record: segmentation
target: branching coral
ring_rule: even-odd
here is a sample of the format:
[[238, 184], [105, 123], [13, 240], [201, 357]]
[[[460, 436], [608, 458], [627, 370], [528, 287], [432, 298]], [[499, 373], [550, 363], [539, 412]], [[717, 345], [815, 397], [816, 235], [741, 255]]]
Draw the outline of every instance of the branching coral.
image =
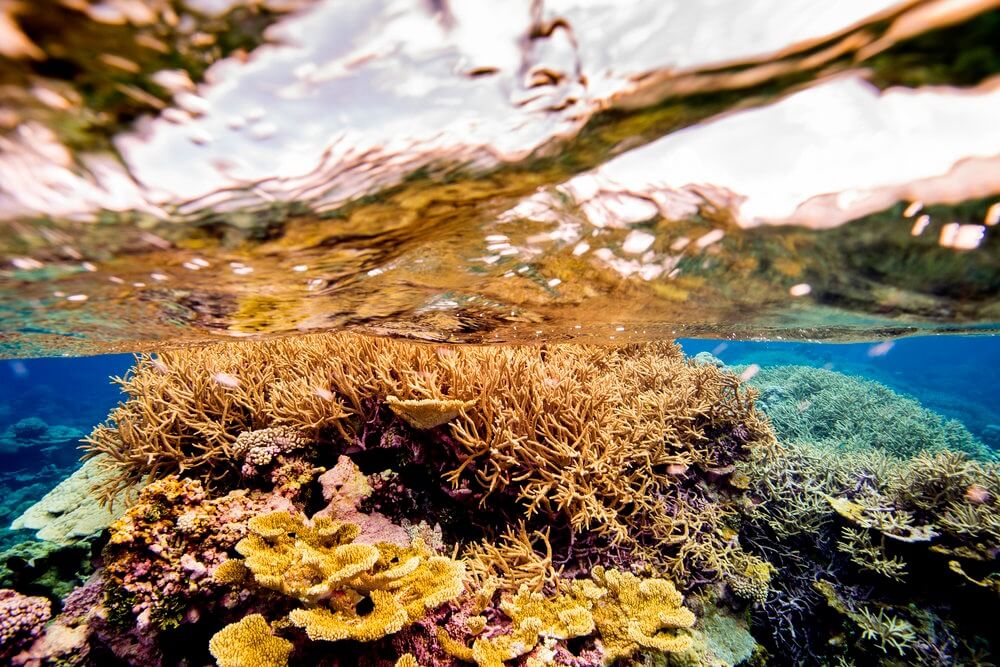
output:
[[[435, 444], [437, 463], [455, 496], [512, 508], [530, 523], [565, 526], [567, 532], [584, 537], [571, 548], [588, 550], [605, 544], [687, 581], [694, 571], [712, 575], [730, 570], [739, 545], [724, 533], [735, 513], [729, 504], [743, 492], [739, 485], [727, 486], [724, 479], [754, 446], [771, 438], [769, 428], [753, 408], [753, 395], [736, 376], [714, 366], [689, 364], [673, 342], [612, 348], [571, 345], [545, 347], [445, 348], [343, 334], [230, 344], [139, 358], [134, 371], [120, 383], [130, 396], [88, 440], [91, 454], [104, 453], [119, 486], [182, 471], [210, 485], [232, 479], [235, 454], [258, 452], [237, 439], [278, 425], [294, 429], [303, 437], [341, 449], [370, 447], [370, 431], [392, 419], [420, 432], [420, 438]], [[270, 461], [276, 447], [263, 446], [260, 459]], [[485, 534], [495, 539], [504, 526]], [[536, 575], [551, 578], [551, 569]]]
[[908, 458], [924, 451], [961, 451], [973, 458], [984, 460], [996, 459], [996, 454], [973, 436], [964, 425], [955, 420], [947, 420], [920, 405], [915, 399], [897, 393], [877, 382], [823, 369], [801, 366], [776, 366], [762, 369], [749, 381], [761, 391], [760, 406], [769, 417], [781, 442], [808, 443], [857, 451], [878, 450], [899, 458]]
[[[1000, 553], [1000, 507], [996, 495], [1000, 490], [1000, 467], [997, 463], [970, 460], [965, 454], [953, 452], [921, 453], [906, 461], [878, 452], [856, 452], [820, 445], [784, 443], [781, 447], [760, 449], [746, 468], [755, 502], [743, 534], [749, 546], [778, 565], [775, 595], [758, 613], [758, 619], [765, 619], [779, 650], [794, 655], [846, 656], [850, 644], [829, 642], [816, 618], [824, 598], [857, 628], [868, 628], [867, 640], [895, 652], [908, 645], [913, 662], [935, 665], [978, 643], [983, 631], [971, 588], [978, 585], [987, 590]], [[808, 632], [784, 626], [774, 612], [781, 609], [811, 621]], [[894, 623], [916, 604], [922, 609], [922, 622]], [[819, 599], [811, 589], [817, 579], [827, 581]], [[891, 583], [905, 578], [906, 588], [897, 588]]]

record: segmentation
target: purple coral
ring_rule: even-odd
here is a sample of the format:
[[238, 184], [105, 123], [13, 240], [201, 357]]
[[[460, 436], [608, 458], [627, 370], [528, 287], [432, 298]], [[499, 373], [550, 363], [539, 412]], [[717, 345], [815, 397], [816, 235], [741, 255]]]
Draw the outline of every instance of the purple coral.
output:
[[45, 624], [51, 616], [51, 605], [48, 599], [41, 597], [30, 597], [9, 589], [0, 589], [0, 658], [8, 658], [29, 642], [41, 635]]

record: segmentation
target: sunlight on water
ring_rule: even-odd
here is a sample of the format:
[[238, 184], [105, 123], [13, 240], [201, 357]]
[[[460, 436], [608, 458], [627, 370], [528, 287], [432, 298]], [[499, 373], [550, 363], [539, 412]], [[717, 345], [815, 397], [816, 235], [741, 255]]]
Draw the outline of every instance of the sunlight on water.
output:
[[4, 14], [8, 48], [0, 146], [0, 248], [5, 354], [132, 349], [225, 336], [350, 328], [435, 340], [488, 341], [578, 337], [607, 340], [621, 323], [637, 338], [694, 333], [836, 338], [995, 326], [997, 152], [997, 96], [988, 43], [997, 15], [981, 2], [845, 3], [803, 11], [792, 3], [640, 3], [625, 12], [608, 3], [514, 3], [502, 15], [476, 4], [302, 2], [254, 4], [109, 2], [55, 10], [74, 38], [29, 4], [14, 5]]

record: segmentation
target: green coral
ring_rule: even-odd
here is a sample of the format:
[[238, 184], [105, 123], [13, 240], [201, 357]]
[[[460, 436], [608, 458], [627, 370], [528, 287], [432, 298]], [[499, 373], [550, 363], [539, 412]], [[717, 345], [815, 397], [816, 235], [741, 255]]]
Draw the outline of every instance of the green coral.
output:
[[972, 435], [961, 422], [944, 418], [925, 408], [913, 398], [900, 394], [877, 382], [824, 369], [802, 366], [775, 366], [763, 368], [748, 381], [762, 392], [757, 405], [769, 416], [779, 440], [784, 443], [806, 443], [855, 451], [877, 450], [899, 458], [910, 458], [921, 452], [949, 450], [963, 452], [975, 459], [986, 460], [996, 459], [996, 454]]

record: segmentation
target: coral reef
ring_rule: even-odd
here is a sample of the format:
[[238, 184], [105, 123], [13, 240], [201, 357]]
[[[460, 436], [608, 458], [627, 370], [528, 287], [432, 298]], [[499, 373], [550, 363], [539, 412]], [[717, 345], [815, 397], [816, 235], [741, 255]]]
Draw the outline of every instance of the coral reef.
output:
[[[288, 426], [319, 444], [319, 459], [378, 447], [399, 451], [450, 485], [449, 496], [468, 505], [477, 502], [511, 514], [483, 536], [494, 541], [521, 515], [538, 526], [558, 526], [564, 561], [580, 563], [581, 573], [595, 565], [586, 556], [611, 549], [627, 560], [649, 562], [680, 580], [731, 569], [738, 547], [723, 529], [737, 517], [732, 505], [741, 491], [725, 482], [733, 464], [771, 434], [754, 409], [752, 396], [736, 376], [714, 366], [689, 364], [673, 343], [612, 348], [565, 345], [549, 347], [445, 348], [349, 335], [330, 335], [218, 346], [138, 359], [135, 370], [119, 383], [130, 397], [89, 438], [90, 455], [103, 454], [120, 487], [181, 470], [211, 486], [233, 484], [233, 456], [246, 448], [235, 444], [244, 432]], [[273, 445], [262, 449], [264, 460], [278, 452]]]
[[758, 405], [768, 416], [780, 441], [821, 445], [856, 451], [878, 450], [899, 458], [908, 458], [924, 451], [961, 451], [976, 459], [989, 460], [997, 458], [996, 453], [974, 437], [960, 421], [944, 418], [925, 408], [915, 399], [895, 392], [881, 383], [824, 369], [804, 366], [774, 366], [762, 368], [749, 381], [761, 391]]
[[50, 603], [46, 598], [24, 596], [11, 589], [0, 589], [0, 659], [9, 659], [21, 648], [40, 635], [44, 625], [51, 615]]
[[85, 434], [72, 427], [57, 425], [51, 425], [38, 417], [27, 417], [11, 425], [0, 433], [0, 453], [14, 453], [21, 449], [37, 449], [68, 444], [74, 444], [82, 439]]
[[747, 468], [756, 500], [742, 534], [748, 548], [771, 560], [776, 567], [767, 602], [755, 611], [757, 626], [779, 654], [794, 665], [818, 659], [852, 659], [875, 650], [888, 663], [902, 656], [911, 664], [950, 664], [975, 661], [983, 650], [991, 652], [992, 631], [985, 619], [1000, 610], [1000, 598], [990, 585], [1000, 558], [1000, 463], [971, 460], [962, 452], [923, 452], [905, 461], [879, 451], [855, 452], [829, 446], [787, 443], [770, 450], [762, 449]]
[[[691, 363], [673, 343], [606, 347], [581, 345], [450, 348], [340, 334], [226, 344], [139, 356], [132, 371], [118, 382], [128, 396], [88, 438], [88, 470], [100, 471], [89, 495], [123, 500], [128, 509], [110, 524], [95, 576], [66, 598], [63, 612], [29, 652], [43, 662], [73, 643], [85, 665], [107, 660], [148, 666], [216, 661], [221, 665], [342, 664], [346, 654], [357, 664], [551, 664], [590, 667], [634, 660], [713, 666], [747, 658], [746, 638], [736, 617], [748, 606], [764, 606], [776, 577], [765, 556], [745, 550], [742, 538], [755, 451], [776, 449], [770, 428], [754, 407], [755, 391], [715, 363]], [[708, 620], [699, 626], [683, 595], [692, 595]], [[971, 567], [966, 575], [984, 580], [984, 572]], [[721, 637], [737, 637], [729, 650]]]

